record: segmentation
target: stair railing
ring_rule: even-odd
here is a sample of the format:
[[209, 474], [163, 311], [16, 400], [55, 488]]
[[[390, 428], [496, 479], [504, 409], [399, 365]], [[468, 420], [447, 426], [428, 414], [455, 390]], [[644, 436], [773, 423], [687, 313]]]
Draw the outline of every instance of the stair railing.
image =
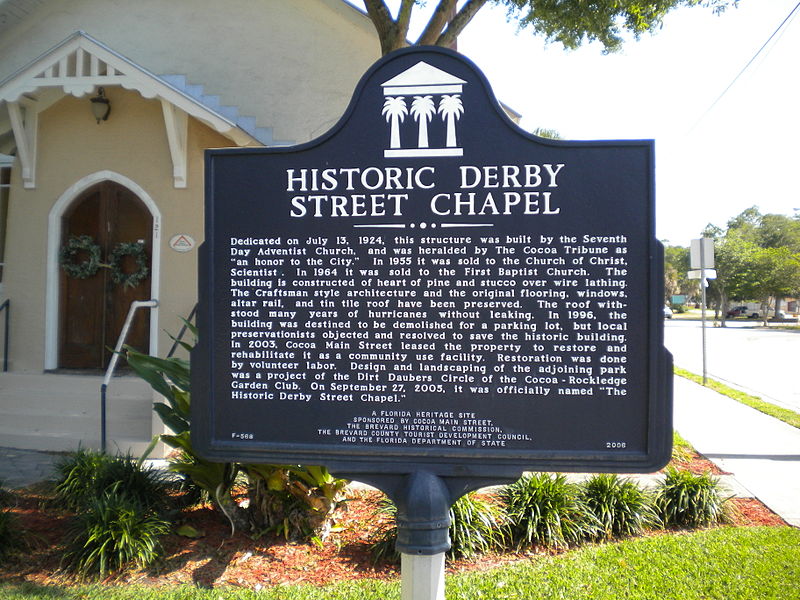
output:
[[183, 325], [178, 334], [174, 339], [174, 342], [170, 350], [167, 355], [167, 358], [171, 358], [175, 353], [183, 338], [185, 334], [188, 329], [189, 325], [195, 317], [198, 308], [198, 304], [195, 304], [192, 310], [189, 315], [185, 320]]
[[133, 301], [131, 304], [115, 348], [103, 379], [100, 390], [101, 400], [101, 452], [106, 453], [107, 447], [106, 398], [108, 386], [116, 368], [118, 360], [136, 312], [140, 308], [154, 308], [158, 306], [158, 301], [154, 299], [143, 301]]
[[0, 312], [4, 312], [4, 329], [3, 362], [3, 372], [8, 372], [9, 346], [9, 337], [10, 315], [10, 299], [6, 299], [0, 306]]

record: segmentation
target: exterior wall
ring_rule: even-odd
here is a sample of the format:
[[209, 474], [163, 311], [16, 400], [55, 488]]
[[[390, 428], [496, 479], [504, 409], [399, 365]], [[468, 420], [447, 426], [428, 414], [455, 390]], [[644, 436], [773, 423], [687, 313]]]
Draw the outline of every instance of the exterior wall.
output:
[[239, 107], [242, 115], [255, 116], [260, 127], [275, 127], [274, 139], [303, 142], [318, 136], [334, 125], [346, 107], [358, 78], [380, 55], [378, 40], [368, 18], [341, 0], [225, 0], [138, 0], [134, 3], [124, 0], [49, 0], [21, 26], [0, 41], [0, 81], [80, 29], [155, 74], [186, 74], [189, 83], [204, 85], [206, 94], [221, 94], [223, 103]]
[[[18, 178], [18, 169], [14, 168], [8, 220], [7, 264], [4, 284], [5, 292], [12, 301], [11, 367], [15, 371], [41, 371], [45, 365], [45, 339], [48, 245], [48, 219], [53, 206], [72, 185], [100, 171], [114, 172], [140, 186], [154, 202], [161, 214], [159, 319], [157, 331], [177, 332], [181, 325], [180, 317], [188, 315], [196, 300], [197, 249], [179, 254], [168, 247], [169, 239], [177, 233], [190, 234], [199, 244], [203, 236], [203, 148], [229, 146], [230, 142], [196, 121], [190, 120], [188, 136], [188, 186], [184, 189], [173, 188], [172, 168], [160, 102], [142, 99], [137, 93], [109, 87], [106, 92], [112, 104], [112, 114], [108, 121], [97, 126], [91, 115], [87, 100], [67, 96], [40, 115], [39, 132], [38, 180], [36, 189], [24, 190]], [[171, 342], [165, 333], [160, 333], [159, 352], [166, 352]]]

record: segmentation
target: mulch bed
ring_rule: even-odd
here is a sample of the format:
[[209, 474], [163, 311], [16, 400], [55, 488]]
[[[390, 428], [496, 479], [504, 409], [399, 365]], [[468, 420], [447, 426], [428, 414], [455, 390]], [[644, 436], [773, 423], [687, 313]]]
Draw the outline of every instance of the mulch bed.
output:
[[[195, 540], [172, 533], [164, 539], [165, 554], [159, 564], [149, 570], [133, 572], [105, 581], [110, 584], [138, 584], [155, 586], [185, 584], [205, 586], [231, 585], [259, 589], [264, 586], [302, 584], [324, 585], [340, 581], [366, 578], [395, 579], [399, 576], [399, 566], [390, 562], [374, 562], [369, 551], [380, 525], [388, 518], [377, 510], [382, 493], [372, 490], [352, 490], [337, 521], [338, 531], [322, 545], [310, 543], [291, 543], [273, 536], [263, 536], [257, 540], [239, 533], [232, 537], [226, 520], [209, 506], [185, 511], [182, 521], [203, 534]], [[0, 581], [31, 581], [43, 584], [69, 585], [77, 582], [58, 571], [63, 537], [70, 518], [68, 513], [45, 507], [46, 494], [33, 488], [15, 493], [15, 506], [11, 509], [35, 539], [34, 547], [22, 556], [5, 560], [0, 566]], [[736, 516], [734, 526], [780, 526], [786, 523], [756, 499], [733, 498]], [[522, 554], [509, 553], [482, 556], [474, 560], [448, 561], [448, 572], [480, 570], [519, 560], [530, 560], [537, 551]], [[681, 467], [697, 472], [708, 471], [713, 464], [699, 456]], [[540, 550], [540, 554], [551, 554], [552, 550]]]

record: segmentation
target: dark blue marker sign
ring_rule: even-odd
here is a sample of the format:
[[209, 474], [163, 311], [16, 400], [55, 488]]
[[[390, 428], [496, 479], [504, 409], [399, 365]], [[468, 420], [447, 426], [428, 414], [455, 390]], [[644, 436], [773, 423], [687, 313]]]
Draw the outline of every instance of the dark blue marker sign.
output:
[[463, 57], [446, 49], [411, 49], [387, 55], [364, 76], [344, 117], [326, 136], [295, 147], [215, 150], [207, 152], [206, 239], [201, 253], [200, 318], [201, 343], [192, 355], [194, 440], [206, 455], [219, 459], [284, 463], [320, 463], [350, 473], [428, 473], [486, 478], [532, 470], [652, 472], [668, 461], [671, 443], [671, 360], [662, 343], [662, 248], [654, 237], [653, 146], [651, 141], [563, 142], [534, 137], [513, 124], [495, 99], [483, 75]]

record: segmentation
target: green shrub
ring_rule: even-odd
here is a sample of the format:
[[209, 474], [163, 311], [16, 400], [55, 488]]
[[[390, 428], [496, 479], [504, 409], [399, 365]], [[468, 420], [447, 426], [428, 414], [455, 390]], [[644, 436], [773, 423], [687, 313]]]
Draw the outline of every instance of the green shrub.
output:
[[656, 508], [662, 520], [666, 526], [693, 528], [726, 522], [729, 518], [726, 508], [727, 500], [722, 498], [718, 479], [707, 473], [700, 475], [670, 467], [666, 471], [666, 478], [658, 487], [655, 499]]
[[[470, 558], [502, 547], [506, 538], [506, 518], [505, 513], [500, 505], [473, 492], [460, 497], [452, 506], [449, 513], [451, 523], [448, 532], [452, 546], [447, 553], [448, 558]], [[396, 523], [392, 520], [391, 524], [379, 530], [370, 549], [374, 560], [397, 560], [400, 554], [396, 551], [397, 529]], [[379, 511], [394, 518], [396, 514], [396, 507], [390, 500], [384, 499], [379, 506]]]
[[454, 558], [459, 557], [470, 558], [502, 547], [505, 541], [506, 516], [501, 506], [475, 493], [470, 493], [458, 499], [451, 508], [450, 513], [451, 522], [449, 533], [452, 545], [448, 555]]
[[131, 497], [124, 493], [122, 484], [118, 482], [84, 507], [71, 526], [67, 535], [69, 541], [61, 566], [82, 576], [100, 575], [104, 576], [132, 565], [143, 567], [152, 564], [162, 551], [159, 538], [169, 531], [169, 523]]
[[67, 455], [56, 464], [57, 476], [54, 501], [56, 505], [72, 510], [79, 511], [92, 504], [96, 499], [113, 486], [142, 506], [162, 512], [168, 508], [169, 495], [174, 486], [160, 471], [150, 468], [142, 468], [140, 464], [129, 456], [113, 456], [92, 450], [80, 449]]
[[687, 463], [691, 461], [695, 453], [695, 451], [692, 445], [676, 431], [673, 431], [673, 443], [671, 457], [671, 461], [679, 463]]
[[655, 510], [652, 497], [634, 482], [620, 477], [614, 474], [595, 474], [581, 485], [581, 493], [584, 504], [593, 513], [600, 525], [599, 538], [607, 538], [640, 535], [644, 530], [660, 526], [660, 520]]
[[[207, 461], [197, 453], [191, 441], [190, 428], [191, 411], [190, 364], [186, 361], [176, 358], [163, 359], [139, 353], [126, 347], [126, 356], [130, 367], [166, 399], [167, 403], [154, 403], [154, 409], [163, 421], [174, 433], [156, 436], [151, 447], [159, 440], [179, 451], [179, 456], [170, 461], [170, 470], [179, 474], [209, 496], [231, 524], [232, 531], [248, 531], [256, 535], [272, 531], [289, 539], [324, 540], [333, 525], [334, 512], [341, 500], [341, 493], [348, 482], [331, 476], [325, 467], [316, 466], [222, 463]], [[237, 503], [230, 493], [235, 482], [241, 474], [246, 475], [249, 501], [246, 509]], [[191, 351], [192, 344], [180, 343], [187, 351]], [[197, 329], [187, 323], [192, 333], [197, 336]]]
[[266, 464], [240, 464], [240, 468], [247, 475], [249, 504], [248, 515], [250, 525], [257, 536], [271, 531], [289, 540], [309, 540], [322, 541], [326, 539], [334, 525], [333, 514], [343, 499], [343, 491], [349, 481], [333, 477], [326, 468], [317, 466], [282, 466]]
[[30, 533], [25, 530], [17, 517], [8, 507], [13, 504], [14, 498], [12, 494], [3, 488], [4, 482], [0, 479], [0, 559], [4, 559], [14, 553], [29, 547], [29, 543]]
[[387, 522], [379, 528], [374, 536], [374, 540], [370, 547], [370, 551], [373, 561], [377, 562], [382, 560], [393, 561], [399, 560], [399, 554], [396, 549], [397, 533], [397, 526], [395, 520], [397, 510], [395, 505], [389, 498], [383, 497], [378, 506], [378, 513], [388, 515], [391, 520]]
[[4, 481], [0, 479], [0, 507], [9, 506], [12, 502], [12, 494], [4, 489]]
[[97, 473], [101, 472], [113, 457], [96, 451], [79, 448], [78, 450], [67, 454], [56, 462], [54, 466], [56, 476], [54, 504], [61, 507], [73, 510], [77, 510], [91, 502], [97, 495], [97, 491], [94, 485]]
[[25, 532], [15, 514], [10, 509], [0, 509], [0, 559], [4, 559], [14, 553], [26, 547], [26, 537]]
[[501, 493], [509, 520], [511, 542], [519, 548], [534, 545], [565, 547], [577, 544], [588, 538], [596, 538], [601, 530], [600, 524], [581, 499], [578, 487], [568, 482], [563, 474], [534, 473], [525, 475], [514, 483], [504, 487]]

